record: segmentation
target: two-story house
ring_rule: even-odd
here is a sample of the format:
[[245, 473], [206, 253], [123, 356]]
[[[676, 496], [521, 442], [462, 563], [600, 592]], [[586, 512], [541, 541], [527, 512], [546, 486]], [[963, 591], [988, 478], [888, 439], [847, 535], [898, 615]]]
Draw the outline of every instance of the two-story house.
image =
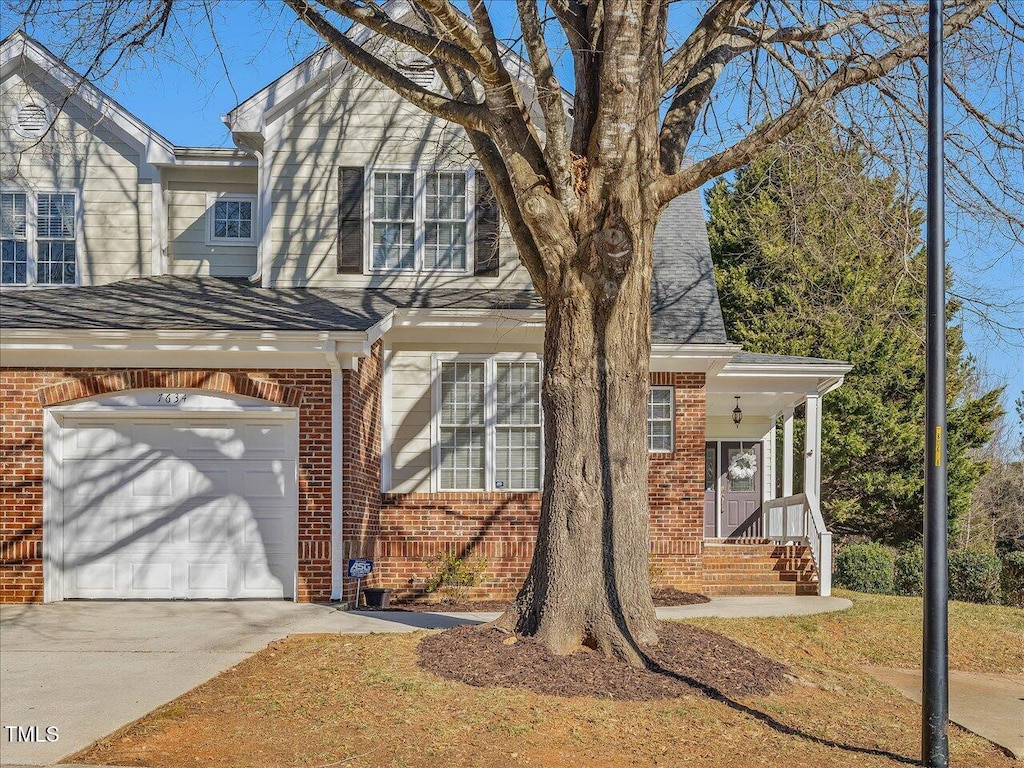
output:
[[[421, 591], [435, 554], [449, 550], [487, 560], [481, 594], [512, 595], [527, 571], [534, 542], [543, 473], [540, 367], [544, 314], [460, 129], [423, 114], [325, 49], [231, 110], [224, 119], [236, 149], [177, 147], [79, 76], [37, 42], [17, 32], [0, 44], [0, 285], [2, 426], [0, 430], [0, 594], [5, 601], [49, 601], [73, 598], [234, 598], [351, 599], [348, 558], [373, 557], [371, 583], [410, 595]], [[651, 572], [655, 585], [715, 594], [828, 592], [830, 539], [818, 512], [822, 396], [840, 385], [849, 366], [834, 361], [749, 354], [728, 341], [719, 307], [700, 198], [691, 192], [672, 203], [657, 231], [649, 409]], [[396, 65], [429, 80], [414, 56], [395, 50]], [[805, 445], [794, 447], [794, 411], [805, 421]]]

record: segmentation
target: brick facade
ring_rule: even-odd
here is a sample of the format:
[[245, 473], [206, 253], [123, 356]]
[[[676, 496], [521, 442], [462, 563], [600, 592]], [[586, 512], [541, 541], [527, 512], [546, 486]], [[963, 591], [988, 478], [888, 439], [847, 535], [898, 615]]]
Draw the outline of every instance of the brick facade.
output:
[[[439, 552], [452, 551], [461, 557], [483, 557], [487, 563], [483, 584], [475, 590], [475, 597], [508, 597], [514, 595], [526, 576], [532, 555], [541, 501], [540, 493], [458, 493], [383, 494], [377, 534], [377, 571], [371, 583], [389, 588], [399, 596], [421, 596], [424, 582], [433, 570], [432, 560]], [[702, 582], [701, 558], [704, 508], [705, 380], [704, 373], [656, 373], [651, 376], [652, 385], [674, 386], [675, 405], [674, 452], [651, 455], [649, 478], [651, 575], [654, 586], [672, 586], [685, 591], [701, 592]]]
[[[9, 369], [0, 370], [0, 403], [4, 420], [0, 426], [0, 599], [4, 602], [39, 602], [43, 596], [42, 539], [43, 407], [93, 396], [138, 388], [193, 388], [254, 397], [299, 409], [299, 601], [327, 601], [331, 594], [331, 380], [329, 370], [229, 370]], [[506, 597], [515, 594], [530, 565], [540, 505], [540, 493], [380, 493], [382, 355], [379, 343], [356, 369], [343, 372], [343, 557], [375, 557], [376, 569], [368, 584], [390, 588], [398, 595], [411, 596], [423, 593], [423, 582], [433, 572], [433, 557], [444, 550], [487, 560], [487, 570], [476, 597]], [[651, 384], [675, 387], [675, 450], [650, 456], [651, 569], [653, 584], [700, 592], [702, 584], [703, 482], [705, 400], [704, 375], [689, 373], [652, 373]], [[342, 599], [352, 599], [355, 583], [345, 579]]]
[[0, 602], [37, 602], [43, 599], [42, 537], [43, 491], [43, 408], [93, 396], [140, 388], [197, 389], [256, 397], [274, 404], [299, 408], [299, 553], [298, 600], [329, 600], [331, 579], [330, 537], [331, 487], [331, 384], [329, 371], [311, 370], [142, 370], [77, 368], [23, 369], [7, 368], [0, 370], [0, 507]]

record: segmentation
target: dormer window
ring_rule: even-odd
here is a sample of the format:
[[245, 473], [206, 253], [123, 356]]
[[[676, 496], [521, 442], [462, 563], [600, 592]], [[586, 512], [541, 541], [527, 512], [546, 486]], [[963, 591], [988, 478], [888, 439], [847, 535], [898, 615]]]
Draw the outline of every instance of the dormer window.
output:
[[78, 283], [77, 252], [78, 213], [76, 193], [71, 192], [47, 192], [5, 191], [0, 194], [0, 285], [9, 286], [54, 285], [74, 285]]
[[256, 243], [254, 221], [256, 205], [256, 197], [252, 195], [222, 194], [209, 194], [207, 200], [207, 245], [239, 245], [252, 246]]

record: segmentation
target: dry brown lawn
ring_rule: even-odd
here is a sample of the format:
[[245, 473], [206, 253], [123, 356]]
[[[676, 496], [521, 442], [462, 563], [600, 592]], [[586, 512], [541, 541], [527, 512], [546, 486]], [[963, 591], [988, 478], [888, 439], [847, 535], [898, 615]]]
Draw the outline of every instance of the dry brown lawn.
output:
[[[154, 767], [299, 768], [402, 766], [599, 768], [629, 766], [691, 766], [695, 768], [897, 766], [917, 764], [921, 708], [860, 670], [863, 665], [918, 667], [921, 641], [920, 599], [850, 595], [856, 606], [844, 613], [795, 618], [694, 621], [788, 665], [798, 681], [782, 694], [720, 701], [694, 696], [651, 702], [626, 702], [541, 695], [520, 689], [472, 687], [433, 676], [418, 667], [416, 646], [424, 634], [351, 636], [317, 635], [293, 636], [272, 645], [232, 669], [70, 758], [67, 762]], [[950, 653], [952, 669], [1024, 674], [1024, 610], [954, 603], [950, 612]], [[983, 739], [951, 725], [951, 761], [956, 768], [1011, 768], [1017, 764]]]

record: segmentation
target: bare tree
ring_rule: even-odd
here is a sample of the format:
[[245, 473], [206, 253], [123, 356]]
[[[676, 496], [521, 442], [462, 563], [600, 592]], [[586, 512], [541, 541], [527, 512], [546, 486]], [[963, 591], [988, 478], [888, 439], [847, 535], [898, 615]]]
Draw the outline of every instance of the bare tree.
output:
[[[529, 575], [512, 607], [496, 622], [506, 629], [537, 636], [558, 654], [586, 645], [640, 665], [644, 647], [657, 642], [657, 625], [648, 582], [648, 535], [646, 413], [650, 351], [651, 252], [654, 229], [668, 201], [752, 160], [817, 114], [827, 114], [893, 167], [914, 167], [921, 155], [920, 127], [924, 124], [925, 3], [900, 0], [720, 0], [703, 5], [683, 30], [682, 9], [664, 0], [516, 0], [514, 19], [510, 4], [473, 0], [459, 8], [450, 0], [416, 0], [379, 5], [371, 0], [283, 0], [294, 14], [357, 67], [424, 111], [463, 127], [495, 193], [523, 264], [547, 307], [544, 352], [545, 478], [537, 546]], [[946, 0], [944, 32], [948, 39], [947, 86], [952, 121], [973, 128], [950, 133], [950, 198], [958, 205], [993, 214], [1018, 241], [1024, 188], [1020, 185], [1024, 131], [1017, 88], [1024, 24], [1011, 0]], [[159, 36], [170, 19], [203, 0], [51, 0], [51, 5], [101, 13], [104, 48], [97, 61], [108, 61]], [[446, 87], [428, 91], [348, 34], [353, 23], [418, 51], [432, 61]], [[529, 85], [509, 71], [509, 48], [519, 48], [529, 65]], [[555, 66], [562, 52], [571, 56], [571, 67]]]

